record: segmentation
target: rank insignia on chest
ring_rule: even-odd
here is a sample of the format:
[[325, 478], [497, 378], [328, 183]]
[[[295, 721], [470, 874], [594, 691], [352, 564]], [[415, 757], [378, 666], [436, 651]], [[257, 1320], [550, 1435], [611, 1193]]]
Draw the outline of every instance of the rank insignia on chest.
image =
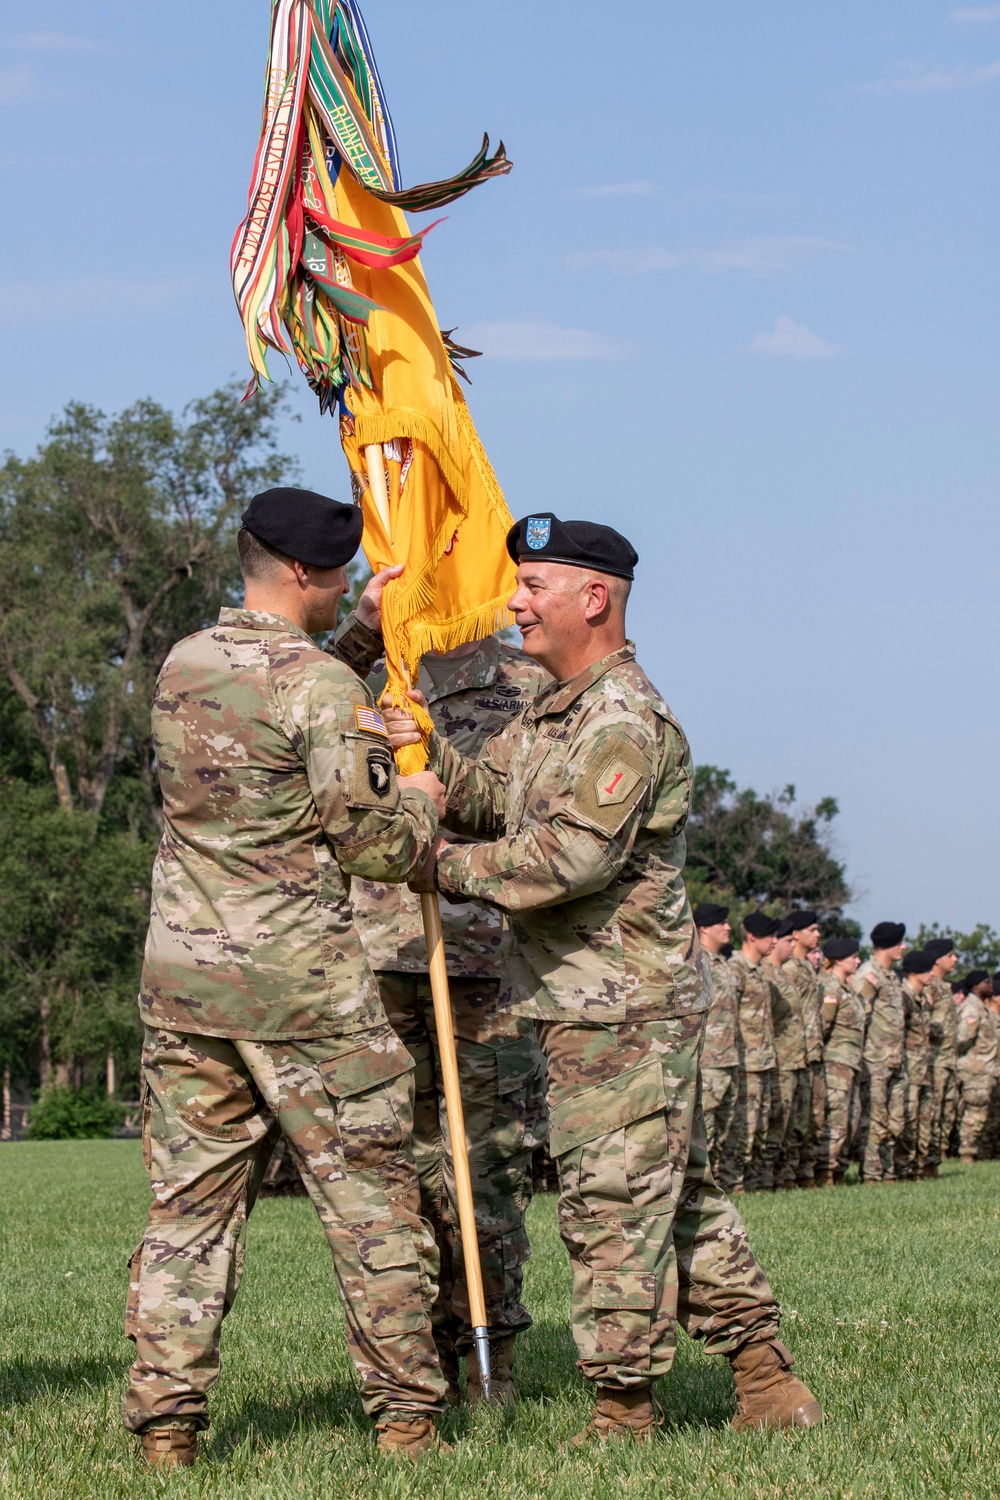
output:
[[388, 734], [383, 719], [377, 711], [366, 706], [355, 706], [355, 713], [357, 726], [360, 731], [371, 734], [376, 734], [388, 739]]
[[376, 795], [381, 798], [386, 796], [390, 792], [392, 783], [392, 762], [389, 752], [380, 748], [368, 750], [367, 755], [367, 770], [369, 786]]
[[597, 803], [601, 806], [611, 806], [624, 800], [635, 787], [639, 780], [637, 773], [622, 761], [612, 761], [601, 773], [595, 789]]

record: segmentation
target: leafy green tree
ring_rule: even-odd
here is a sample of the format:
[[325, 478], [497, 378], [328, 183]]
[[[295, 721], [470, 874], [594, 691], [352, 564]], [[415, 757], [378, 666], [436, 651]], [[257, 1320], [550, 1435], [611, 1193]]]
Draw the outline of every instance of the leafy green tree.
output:
[[750, 788], [739, 789], [728, 771], [708, 764], [696, 769], [690, 817], [687, 826], [688, 858], [685, 872], [692, 900], [718, 900], [731, 906], [735, 919], [756, 908], [783, 910], [795, 905], [812, 907], [820, 913], [826, 934], [856, 932], [856, 925], [842, 915], [852, 896], [844, 867], [830, 849], [830, 825], [840, 810], [834, 798], [825, 798], [814, 807], [798, 808], [793, 784], [776, 795], [762, 795]]

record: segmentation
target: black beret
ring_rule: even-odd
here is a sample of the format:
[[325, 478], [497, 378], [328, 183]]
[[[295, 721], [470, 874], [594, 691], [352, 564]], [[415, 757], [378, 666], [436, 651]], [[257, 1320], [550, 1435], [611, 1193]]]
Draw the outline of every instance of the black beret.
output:
[[823, 945], [822, 951], [825, 958], [831, 962], [837, 962], [855, 955], [859, 952], [859, 944], [857, 940], [852, 938], [832, 938]]
[[944, 956], [954, 951], [954, 944], [952, 939], [942, 937], [929, 940], [924, 946], [924, 950], [934, 956], [935, 961]]
[[626, 538], [610, 527], [585, 521], [561, 521], [551, 513], [540, 513], [517, 521], [507, 534], [507, 549], [514, 562], [534, 558], [568, 564], [618, 576], [632, 580], [639, 556]]
[[241, 518], [243, 527], [260, 540], [292, 559], [317, 568], [332, 568], [344, 565], [354, 557], [360, 544], [363, 530], [363, 514], [359, 506], [340, 502], [312, 491], [295, 488], [273, 488], [254, 496]]
[[743, 918], [743, 929], [754, 938], [764, 938], [776, 935], [779, 923], [775, 918], [769, 916], [763, 912], [759, 911], [750, 913]]
[[796, 929], [790, 917], [786, 917], [779, 922], [775, 935], [779, 940], [791, 935]]
[[1000, 996], [1000, 974], [994, 974], [992, 982], [994, 996]]
[[989, 977], [987, 970], [983, 969], [974, 969], [965, 976], [964, 986], [967, 992], [970, 991]]
[[697, 903], [692, 916], [697, 927], [708, 927], [724, 923], [729, 920], [729, 909], [721, 904], [709, 902]]
[[785, 920], [791, 924], [791, 931], [800, 931], [810, 926], [819, 924], [819, 918], [816, 912], [810, 909], [804, 910], [794, 910], [788, 913]]
[[880, 949], [889, 949], [897, 946], [903, 941], [905, 934], [905, 923], [881, 922], [872, 929], [870, 936], [873, 947]]
[[904, 956], [902, 963], [903, 973], [920, 975], [930, 973], [936, 961], [933, 955], [924, 950], [912, 950]]
[[963, 979], [951, 981], [950, 986], [953, 995], [958, 996], [963, 996], [966, 992], [966, 981]]

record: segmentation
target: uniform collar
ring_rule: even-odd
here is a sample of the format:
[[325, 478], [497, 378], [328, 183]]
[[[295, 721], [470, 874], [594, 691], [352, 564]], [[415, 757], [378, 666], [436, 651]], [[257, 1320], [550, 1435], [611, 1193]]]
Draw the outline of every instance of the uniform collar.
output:
[[227, 607], [220, 610], [218, 624], [221, 628], [249, 630], [255, 633], [290, 635], [298, 636], [311, 645], [315, 644], [312, 637], [286, 618], [274, 613]]
[[419, 675], [419, 686], [430, 704], [459, 692], [488, 687], [493, 684], [497, 677], [501, 648], [500, 640], [494, 635], [481, 642], [477, 650], [453, 661], [451, 671], [435, 678], [422, 663]]
[[635, 659], [635, 644], [628, 640], [623, 647], [590, 666], [573, 678], [565, 682], [552, 683], [543, 688], [526, 711], [525, 718], [530, 721], [544, 717], [563, 713], [590, 687], [618, 665]]

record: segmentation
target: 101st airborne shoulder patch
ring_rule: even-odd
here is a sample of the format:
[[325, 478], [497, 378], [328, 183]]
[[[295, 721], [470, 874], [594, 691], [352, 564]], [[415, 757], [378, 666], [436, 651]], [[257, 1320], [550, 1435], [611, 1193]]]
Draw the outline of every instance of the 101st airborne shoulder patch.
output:
[[370, 789], [380, 799], [388, 795], [392, 786], [392, 761], [388, 750], [377, 749], [367, 750], [367, 775]]

